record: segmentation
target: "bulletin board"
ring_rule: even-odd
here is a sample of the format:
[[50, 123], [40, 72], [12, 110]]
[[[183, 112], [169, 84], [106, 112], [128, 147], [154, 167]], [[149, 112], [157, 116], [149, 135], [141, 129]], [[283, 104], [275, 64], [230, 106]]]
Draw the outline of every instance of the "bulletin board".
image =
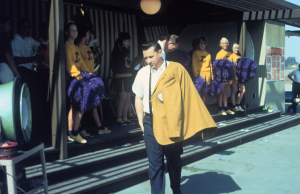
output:
[[267, 77], [267, 82], [274, 81], [285, 80], [285, 49], [282, 47], [273, 47], [267, 46], [266, 48], [267, 52], [266, 59]]

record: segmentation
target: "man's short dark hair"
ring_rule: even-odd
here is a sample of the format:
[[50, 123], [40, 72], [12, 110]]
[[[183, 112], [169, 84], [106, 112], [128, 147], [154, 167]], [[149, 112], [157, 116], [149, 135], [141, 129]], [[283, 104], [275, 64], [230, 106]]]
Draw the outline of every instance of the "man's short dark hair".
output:
[[207, 38], [203, 36], [202, 35], [199, 39], [199, 43], [204, 42], [206, 45], [207, 41]]
[[151, 48], [152, 47], [154, 47], [154, 51], [157, 52], [160, 50], [161, 50], [161, 48], [160, 44], [159, 44], [155, 41], [148, 41], [148, 42], [142, 45], [142, 50], [145, 51]]
[[169, 34], [166, 32], [162, 32], [161, 34], [160, 32], [159, 39], [161, 41], [170, 39], [169, 38]]
[[6, 15], [0, 15], [0, 24], [4, 24], [9, 21], [11, 21], [10, 17]]

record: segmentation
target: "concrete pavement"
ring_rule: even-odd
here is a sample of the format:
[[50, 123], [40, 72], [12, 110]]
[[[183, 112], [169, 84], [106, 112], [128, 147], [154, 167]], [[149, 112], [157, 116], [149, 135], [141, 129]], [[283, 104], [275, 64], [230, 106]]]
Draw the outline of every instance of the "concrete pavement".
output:
[[[300, 194], [300, 125], [297, 126], [290, 128], [256, 140], [227, 150], [211, 156], [183, 167], [182, 171], [181, 188], [183, 194], [219, 194], [223, 193], [254, 194]], [[142, 194], [146, 194], [150, 193], [150, 184], [148, 180], [139, 184], [116, 193], [118, 194], [130, 194], [135, 193]], [[168, 174], [166, 174], [166, 194], [172, 194], [169, 181]]]

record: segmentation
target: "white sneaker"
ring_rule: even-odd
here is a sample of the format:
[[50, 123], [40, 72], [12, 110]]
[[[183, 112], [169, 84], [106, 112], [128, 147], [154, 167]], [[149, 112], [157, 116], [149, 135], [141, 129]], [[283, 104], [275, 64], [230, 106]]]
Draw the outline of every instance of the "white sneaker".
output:
[[77, 136], [73, 136], [72, 133], [70, 137], [73, 139], [75, 139], [73, 140], [79, 143], [87, 143], [87, 141], [80, 136], [80, 134], [77, 135]]
[[79, 134], [83, 137], [87, 137], [91, 135], [87, 133], [86, 130], [82, 130]]

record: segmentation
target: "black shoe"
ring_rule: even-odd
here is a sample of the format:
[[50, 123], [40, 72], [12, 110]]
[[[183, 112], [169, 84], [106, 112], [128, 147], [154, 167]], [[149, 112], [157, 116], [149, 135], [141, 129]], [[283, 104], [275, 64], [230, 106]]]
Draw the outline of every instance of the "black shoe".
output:
[[125, 123], [124, 121], [125, 124], [130, 125], [134, 125], [135, 123], [129, 120], [128, 119]]
[[122, 121], [119, 122], [116, 122], [116, 125], [121, 126], [126, 126], [128, 124]]
[[287, 113], [289, 113], [289, 111], [293, 108], [290, 106], [288, 106]]
[[293, 113], [296, 113], [297, 111], [297, 107], [293, 108]]

